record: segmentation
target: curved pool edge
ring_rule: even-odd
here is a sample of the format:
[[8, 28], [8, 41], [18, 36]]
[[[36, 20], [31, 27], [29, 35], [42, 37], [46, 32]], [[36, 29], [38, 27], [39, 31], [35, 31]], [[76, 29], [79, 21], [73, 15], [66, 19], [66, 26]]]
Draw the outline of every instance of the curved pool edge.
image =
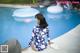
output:
[[[64, 53], [62, 52], [67, 53], [74, 53], [78, 52], [80, 48], [79, 49], [80, 46], [80, 43], [76, 42], [77, 41], [80, 39], [80, 36], [79, 35], [80, 33], [77, 33], [80, 31], [80, 24], [78, 25], [73, 29], [66, 33], [57, 38], [53, 39], [52, 42], [54, 42], [53, 46], [52, 47], [50, 46], [46, 47], [48, 48], [40, 52], [41, 53]], [[24, 48], [26, 49], [22, 50], [22, 53], [39, 53], [38, 51], [31, 50], [33, 49], [30, 47], [28, 48]], [[60, 49], [56, 49], [56, 45], [57, 47]], [[79, 47], [75, 47], [78, 46], [79, 46]], [[77, 43], [78, 43], [78, 44], [77, 45]]]
[[56, 38], [51, 40], [53, 42], [55, 43], [53, 44], [57, 44], [60, 48], [69, 49], [73, 49], [71, 48], [75, 49], [73, 48], [79, 48], [76, 46], [80, 46], [80, 42], [78, 42], [80, 39], [80, 24], [78, 25], [74, 28], [68, 32]]
[[32, 7], [36, 7], [36, 5], [28, 4], [23, 4], [25, 5], [21, 4], [23, 5], [19, 4], [0, 4], [0, 7], [6, 7], [17, 8], [21, 8]]

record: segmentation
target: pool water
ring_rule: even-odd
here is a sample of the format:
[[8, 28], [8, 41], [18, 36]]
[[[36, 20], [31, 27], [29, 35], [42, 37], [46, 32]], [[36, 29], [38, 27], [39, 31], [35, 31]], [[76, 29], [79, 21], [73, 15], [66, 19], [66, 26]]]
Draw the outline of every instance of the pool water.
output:
[[[0, 44], [3, 44], [6, 40], [17, 39], [20, 43], [22, 48], [28, 47], [28, 44], [31, 38], [32, 32], [33, 27], [36, 25], [36, 21], [33, 21], [29, 23], [21, 22], [16, 21], [13, 16], [12, 17], [13, 11], [17, 8], [10, 8], [0, 7]], [[79, 23], [80, 25], [80, 12], [75, 10], [64, 10], [64, 12], [57, 14], [52, 14], [47, 12], [47, 8], [43, 8], [39, 9], [41, 8], [35, 8], [38, 9], [40, 12], [41, 10], [41, 12], [44, 16], [46, 19], [49, 26], [48, 25], [49, 29], [49, 34], [51, 39], [57, 38], [58, 37], [65, 33], [66, 33], [77, 26]], [[32, 17], [30, 18], [34, 19], [36, 18]]]

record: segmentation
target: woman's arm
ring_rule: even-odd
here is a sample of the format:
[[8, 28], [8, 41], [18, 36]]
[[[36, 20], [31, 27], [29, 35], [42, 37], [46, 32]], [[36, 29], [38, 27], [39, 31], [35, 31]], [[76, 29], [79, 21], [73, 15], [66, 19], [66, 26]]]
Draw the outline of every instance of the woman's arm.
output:
[[52, 44], [54, 43], [50, 41], [49, 32], [48, 27], [47, 29], [47, 33], [48, 43], [49, 45]]
[[34, 32], [34, 28], [32, 32], [32, 37], [30, 41], [29, 46], [32, 46], [34, 42], [33, 43], [34, 39], [34, 34], [35, 36]]
[[48, 39], [48, 44], [50, 45], [54, 43], [50, 41], [50, 38], [48, 33], [47, 37]]

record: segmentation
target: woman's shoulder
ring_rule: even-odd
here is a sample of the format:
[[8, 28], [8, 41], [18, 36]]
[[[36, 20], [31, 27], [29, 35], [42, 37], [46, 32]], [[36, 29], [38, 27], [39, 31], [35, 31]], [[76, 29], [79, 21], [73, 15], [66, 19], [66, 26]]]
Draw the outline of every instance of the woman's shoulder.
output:
[[39, 28], [39, 26], [35, 26], [32, 28]]
[[43, 29], [48, 29], [48, 27], [47, 27]]
[[39, 26], [34, 26], [33, 30], [37, 31], [40, 30]]
[[34, 25], [34, 29], [37, 29], [48, 30], [48, 27], [42, 28], [41, 29], [39, 25], [35, 26]]

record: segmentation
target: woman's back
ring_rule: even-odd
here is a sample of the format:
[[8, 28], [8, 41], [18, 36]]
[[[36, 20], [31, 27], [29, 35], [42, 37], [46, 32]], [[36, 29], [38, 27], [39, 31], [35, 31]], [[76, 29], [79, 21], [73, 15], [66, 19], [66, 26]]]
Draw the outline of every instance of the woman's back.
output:
[[44, 28], [39, 28], [41, 27], [37, 26], [33, 29], [34, 41], [35, 48], [37, 48], [39, 50], [37, 51], [45, 49], [47, 47], [47, 43], [45, 41], [45, 36], [49, 37], [48, 36], [48, 32], [49, 34], [48, 27]]

